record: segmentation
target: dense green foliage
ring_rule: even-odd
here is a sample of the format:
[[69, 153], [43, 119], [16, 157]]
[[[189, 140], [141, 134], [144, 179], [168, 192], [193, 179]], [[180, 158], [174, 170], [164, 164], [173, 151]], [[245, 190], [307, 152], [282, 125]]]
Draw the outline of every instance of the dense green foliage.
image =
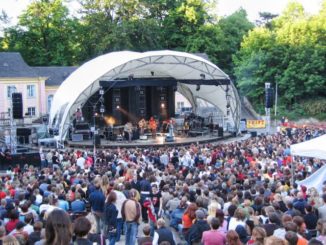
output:
[[248, 33], [241, 44], [241, 48], [234, 58], [235, 64], [235, 74], [237, 78], [237, 84], [243, 94], [246, 94], [256, 107], [262, 109], [264, 104], [264, 82], [270, 82], [274, 88], [278, 82], [278, 93], [280, 97], [281, 112], [286, 113], [290, 113], [294, 118], [297, 116], [321, 116], [326, 111], [313, 109], [318, 103], [318, 100], [311, 101], [311, 97], [326, 97], [326, 4], [324, 4], [322, 9], [318, 15], [312, 16], [306, 15], [302, 6], [292, 1], [279, 17], [275, 18], [267, 25], [255, 28]]
[[167, 49], [196, 52], [206, 52], [210, 58], [228, 72], [233, 70], [232, 56], [239, 48], [244, 34], [253, 28], [253, 24], [248, 21], [245, 10], [240, 10], [229, 17], [218, 19], [213, 15], [215, 0], [79, 0], [80, 6], [78, 18], [71, 16], [65, 4], [65, 0], [37, 0], [32, 2], [20, 17], [18, 25], [5, 29], [3, 39], [0, 47], [4, 50], [21, 52], [26, 61], [31, 65], [78, 65], [101, 54], [113, 51], [124, 50], [142, 51]]
[[20, 52], [29, 65], [78, 65], [101, 54], [113, 51], [124, 50], [142, 51], [168, 49], [192, 52], [203, 52], [235, 81], [242, 95], [247, 95], [257, 110], [262, 113], [264, 105], [264, 82], [270, 82], [274, 88], [278, 83], [279, 111], [294, 116], [319, 116], [326, 115], [324, 107], [326, 92], [326, 0], [318, 14], [313, 16], [308, 16], [301, 5], [292, 1], [280, 16], [265, 12], [260, 14], [260, 19], [256, 21], [256, 26], [248, 20], [245, 10], [241, 9], [229, 16], [223, 17], [215, 16], [216, 0], [78, 0], [80, 7], [77, 17], [72, 16], [66, 4], [67, 0], [34, 0], [20, 16], [17, 26], [7, 27], [8, 18], [4, 12], [0, 13], [0, 31], [4, 34], [0, 38], [0, 50]]

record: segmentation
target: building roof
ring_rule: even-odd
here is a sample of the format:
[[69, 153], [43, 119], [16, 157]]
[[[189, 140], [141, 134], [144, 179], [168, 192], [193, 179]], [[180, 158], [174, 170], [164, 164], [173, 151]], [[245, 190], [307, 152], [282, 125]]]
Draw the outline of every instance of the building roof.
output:
[[73, 72], [78, 68], [77, 66], [73, 66], [61, 67], [54, 66], [50, 67], [33, 67], [33, 68], [37, 73], [39, 76], [43, 77], [47, 77], [49, 78], [45, 81], [45, 85], [48, 86], [60, 86], [65, 79]]
[[0, 52], [0, 77], [11, 78], [30, 77], [28, 78], [47, 77], [45, 82], [46, 86], [60, 86], [63, 81], [74, 71], [78, 68], [73, 66], [69, 67], [58, 67], [54, 66], [50, 67], [33, 67], [26, 64], [20, 53], [16, 52]]
[[0, 52], [0, 77], [30, 77], [38, 77], [38, 75], [34, 69], [26, 64], [22, 57], [20, 53], [16, 52]]

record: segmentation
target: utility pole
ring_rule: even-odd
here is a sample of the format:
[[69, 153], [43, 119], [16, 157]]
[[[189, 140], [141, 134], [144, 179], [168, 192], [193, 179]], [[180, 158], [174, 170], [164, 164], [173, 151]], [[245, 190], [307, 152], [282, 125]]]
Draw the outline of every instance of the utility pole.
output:
[[266, 98], [265, 105], [266, 118], [267, 128], [267, 133], [270, 134], [270, 121], [271, 123], [270, 116], [270, 107], [271, 109], [270, 100], [272, 98], [269, 98], [270, 94], [269, 96], [270, 85], [272, 84], [268, 83], [265, 83], [265, 94]]
[[277, 111], [278, 97], [278, 83], [276, 80], [275, 93], [275, 110], [274, 114], [275, 120], [275, 128], [277, 125]]

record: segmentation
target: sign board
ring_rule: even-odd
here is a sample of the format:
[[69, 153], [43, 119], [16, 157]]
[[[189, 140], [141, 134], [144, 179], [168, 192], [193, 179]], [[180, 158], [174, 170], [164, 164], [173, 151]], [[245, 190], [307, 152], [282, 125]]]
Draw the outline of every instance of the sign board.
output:
[[264, 120], [247, 120], [246, 125], [247, 129], [253, 129], [266, 128], [266, 121]]

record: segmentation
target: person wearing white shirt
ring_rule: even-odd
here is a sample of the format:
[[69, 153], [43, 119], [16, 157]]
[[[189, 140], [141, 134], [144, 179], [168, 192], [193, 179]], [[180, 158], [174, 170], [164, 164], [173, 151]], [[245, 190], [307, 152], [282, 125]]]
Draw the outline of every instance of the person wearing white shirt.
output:
[[120, 239], [121, 234], [122, 232], [123, 224], [123, 220], [121, 212], [122, 206], [125, 200], [127, 200], [126, 196], [120, 191], [116, 190], [113, 191], [117, 194], [117, 199], [115, 205], [118, 211], [117, 220], [117, 226], [116, 237], [116, 241], [117, 243]]
[[79, 157], [77, 160], [76, 165], [80, 167], [81, 170], [82, 168], [82, 171], [85, 167], [85, 161], [86, 161], [84, 157]]

